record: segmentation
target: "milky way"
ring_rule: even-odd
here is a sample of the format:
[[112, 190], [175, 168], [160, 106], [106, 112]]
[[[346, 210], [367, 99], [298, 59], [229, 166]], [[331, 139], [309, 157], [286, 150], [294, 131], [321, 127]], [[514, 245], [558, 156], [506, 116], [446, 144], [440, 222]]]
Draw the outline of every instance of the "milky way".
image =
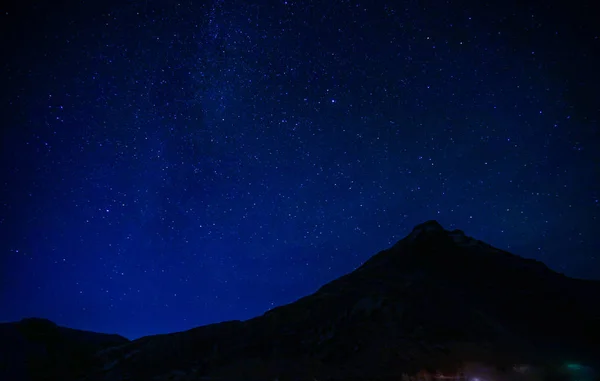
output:
[[600, 35], [588, 8], [553, 9], [526, 2], [460, 2], [431, 5], [420, 2], [345, 1], [220, 1], [206, 2], [76, 2], [33, 7], [25, 4], [2, 13], [4, 51], [1, 99], [3, 119], [2, 144], [0, 320], [9, 321], [28, 316], [44, 317], [70, 327], [123, 334], [128, 337], [181, 330], [218, 321], [249, 318], [314, 291], [321, 285], [348, 272], [410, 232], [411, 227], [429, 219], [525, 257], [539, 259], [553, 269], [575, 277], [600, 278], [600, 229], [599, 70]]

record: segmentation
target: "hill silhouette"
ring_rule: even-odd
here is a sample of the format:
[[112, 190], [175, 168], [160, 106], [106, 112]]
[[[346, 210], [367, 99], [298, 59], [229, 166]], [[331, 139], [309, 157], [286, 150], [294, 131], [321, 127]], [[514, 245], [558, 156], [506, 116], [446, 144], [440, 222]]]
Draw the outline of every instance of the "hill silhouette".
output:
[[[428, 221], [415, 227], [410, 234], [390, 248], [377, 253], [356, 270], [323, 286], [315, 293], [246, 321], [232, 321], [204, 326], [182, 332], [150, 336], [131, 341], [121, 337], [79, 332], [36, 322], [33, 331], [48, 330], [48, 335], [31, 335], [26, 322], [3, 324], [2, 356], [21, 343], [44, 346], [45, 359], [31, 362], [29, 348], [17, 370], [30, 374], [30, 380], [72, 379], [92, 381], [141, 380], [416, 380], [448, 379], [475, 381], [524, 380], [559, 380], [584, 381], [597, 380], [600, 355], [600, 282], [570, 278], [550, 269], [540, 262], [522, 258], [467, 236], [460, 230], [448, 231], [435, 221]], [[79, 350], [85, 342], [86, 350]]]

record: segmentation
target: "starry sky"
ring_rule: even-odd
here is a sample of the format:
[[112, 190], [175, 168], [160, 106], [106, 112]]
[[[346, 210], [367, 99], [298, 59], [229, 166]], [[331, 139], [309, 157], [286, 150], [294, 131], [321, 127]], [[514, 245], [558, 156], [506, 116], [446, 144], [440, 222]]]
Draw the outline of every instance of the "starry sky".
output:
[[348, 272], [409, 233], [414, 225], [431, 219], [518, 255], [543, 261], [551, 268], [574, 277], [600, 279], [600, 137], [598, 122], [600, 114], [600, 33], [591, 9], [576, 0], [565, 3], [508, 0], [404, 1], [355, 0], [325, 1], [146, 1], [105, 1], [19, 2], [0, 10], [2, 45], [0, 96], [2, 119], [0, 202], [0, 322], [36, 315], [73, 328], [118, 333], [130, 338], [182, 330], [209, 323], [251, 317], [315, 291], [321, 285]]

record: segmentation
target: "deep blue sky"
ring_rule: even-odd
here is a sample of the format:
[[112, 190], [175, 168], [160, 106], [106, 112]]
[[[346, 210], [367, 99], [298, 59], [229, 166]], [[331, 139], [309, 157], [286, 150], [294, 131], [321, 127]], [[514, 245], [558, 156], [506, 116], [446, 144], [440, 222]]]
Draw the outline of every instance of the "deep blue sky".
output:
[[130, 338], [185, 329], [229, 319], [246, 319], [315, 291], [320, 285], [354, 269], [369, 257], [406, 235], [415, 224], [432, 219], [519, 255], [544, 261], [549, 267], [572, 276], [600, 279], [600, 141], [599, 137], [600, 35], [591, 11], [575, 1], [553, 7], [526, 1], [389, 1], [257, 1], [146, 1], [131, 2], [81, 1], [19, 5], [1, 9], [2, 45], [0, 96], [2, 119], [0, 230], [0, 322], [36, 315], [75, 328], [118, 333]]

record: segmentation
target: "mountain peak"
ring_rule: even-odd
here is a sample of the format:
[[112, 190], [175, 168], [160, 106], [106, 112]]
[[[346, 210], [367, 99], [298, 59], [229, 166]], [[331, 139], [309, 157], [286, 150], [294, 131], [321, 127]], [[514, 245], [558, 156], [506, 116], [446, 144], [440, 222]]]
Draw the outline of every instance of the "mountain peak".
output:
[[440, 223], [438, 221], [434, 220], [429, 220], [417, 225], [413, 228], [413, 232], [417, 230], [420, 231], [444, 231], [444, 229]]
[[417, 225], [413, 228], [411, 233], [406, 237], [410, 241], [414, 241], [423, 234], [440, 233], [445, 232], [445, 230], [440, 223], [435, 220], [429, 220], [425, 222]]

